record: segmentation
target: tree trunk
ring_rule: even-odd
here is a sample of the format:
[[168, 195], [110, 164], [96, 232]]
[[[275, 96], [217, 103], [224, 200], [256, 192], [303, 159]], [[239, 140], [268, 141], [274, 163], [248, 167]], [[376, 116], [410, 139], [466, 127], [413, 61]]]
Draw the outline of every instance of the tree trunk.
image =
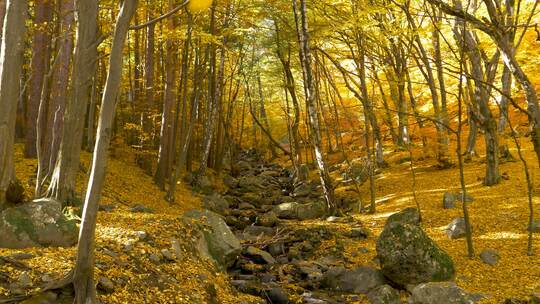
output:
[[21, 74], [23, 62], [24, 42], [26, 30], [25, 24], [27, 15], [28, 5], [27, 1], [11, 0], [7, 0], [5, 17], [0, 54], [0, 107], [3, 111], [0, 111], [0, 209], [4, 208], [6, 201], [6, 192], [10, 184], [15, 179], [14, 164], [14, 144], [16, 113], [19, 96]]
[[116, 104], [120, 87], [123, 61], [122, 54], [131, 18], [136, 10], [137, 0], [123, 0], [114, 32], [109, 61], [109, 70], [102, 101], [98, 125], [98, 133], [95, 146], [91, 172], [83, 212], [77, 251], [77, 258], [74, 271], [75, 303], [80, 304], [87, 304], [96, 303], [96, 293], [93, 279], [94, 271], [94, 241], [98, 207], [105, 178], [109, 147]]
[[[32, 40], [33, 41], [30, 83], [29, 90], [30, 88], [26, 117], [26, 130], [25, 153], [25, 157], [30, 158], [36, 158], [37, 156], [37, 140], [37, 121], [39, 108], [42, 95], [42, 90], [44, 78], [48, 71], [51, 51], [51, 39], [50, 26], [52, 19], [52, 15], [53, 9], [52, 5], [53, 1], [45, 0], [35, 1], [35, 17], [34, 21], [35, 29]], [[48, 98], [43, 101], [47, 102]]]
[[[175, 59], [176, 55], [175, 45], [170, 37], [166, 39], [165, 78], [165, 92], [161, 127], [157, 169], [154, 178], [157, 185], [163, 189], [165, 186], [165, 178], [170, 176], [170, 172], [172, 163], [170, 160], [174, 155], [174, 151], [171, 146], [176, 141], [172, 140], [174, 118], [173, 111], [175, 98], [174, 94], [176, 71]], [[173, 30], [174, 26], [173, 21], [169, 19], [169, 30]], [[169, 1], [169, 9], [173, 9], [174, 3], [170, 0]]]
[[307, 105], [311, 130], [310, 134], [313, 145], [321, 182], [325, 199], [327, 204], [328, 213], [333, 214], [337, 212], [334, 197], [334, 190], [330, 176], [326, 166], [326, 161], [322, 149], [320, 127], [315, 106], [315, 86], [312, 73], [312, 61], [310, 44], [309, 39], [306, 0], [300, 0], [300, 8], [298, 8], [296, 0], [292, 0], [295, 17], [298, 25], [298, 34], [300, 51], [300, 55], [303, 71], [305, 78], [306, 105]]
[[97, 47], [100, 41], [98, 34], [98, 0], [76, 0], [76, 14], [78, 23], [76, 44], [73, 57], [73, 67], [71, 81], [71, 95], [66, 107], [64, 118], [64, 126], [62, 132], [62, 140], [51, 183], [48, 190], [48, 196], [52, 197], [61, 202], [75, 198], [75, 186], [79, 166], [85, 119], [88, 104], [91, 97], [92, 81], [96, 71], [98, 55]]

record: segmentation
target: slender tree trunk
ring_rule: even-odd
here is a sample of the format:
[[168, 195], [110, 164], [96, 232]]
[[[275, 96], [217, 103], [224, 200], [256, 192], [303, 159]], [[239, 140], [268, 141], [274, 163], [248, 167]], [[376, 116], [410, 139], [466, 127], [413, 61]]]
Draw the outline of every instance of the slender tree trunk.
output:
[[93, 278], [94, 274], [94, 242], [98, 207], [105, 178], [109, 147], [116, 104], [120, 87], [123, 61], [122, 54], [131, 18], [136, 10], [137, 0], [123, 0], [114, 32], [109, 61], [109, 70], [101, 105], [93, 162], [83, 211], [74, 275], [75, 299], [75, 304], [91, 304], [96, 303], [96, 292]]
[[76, 0], [76, 14], [78, 23], [76, 44], [73, 57], [73, 67], [71, 81], [71, 95], [66, 108], [62, 133], [62, 139], [56, 164], [51, 183], [48, 190], [48, 196], [52, 197], [61, 202], [74, 198], [76, 194], [75, 186], [79, 165], [85, 119], [88, 104], [91, 97], [92, 81], [96, 71], [98, 55], [97, 47], [100, 41], [98, 34], [98, 0]]
[[16, 113], [19, 97], [20, 83], [23, 61], [24, 43], [26, 31], [26, 22], [28, 6], [27, 1], [11, 0], [7, 0], [6, 7], [6, 11], [0, 53], [0, 102], [0, 128], [0, 209], [4, 209], [6, 202], [6, 191], [15, 178], [14, 165], [14, 144]]
[[334, 190], [330, 176], [326, 166], [326, 161], [322, 149], [320, 127], [315, 106], [315, 86], [312, 71], [312, 60], [310, 43], [309, 38], [306, 1], [300, 0], [300, 7], [298, 8], [296, 0], [292, 0], [295, 18], [300, 26], [298, 31], [301, 61], [304, 75], [305, 75], [306, 101], [309, 117], [309, 122], [311, 129], [311, 140], [313, 144], [322, 187], [329, 214], [333, 214], [337, 212], [334, 197]]

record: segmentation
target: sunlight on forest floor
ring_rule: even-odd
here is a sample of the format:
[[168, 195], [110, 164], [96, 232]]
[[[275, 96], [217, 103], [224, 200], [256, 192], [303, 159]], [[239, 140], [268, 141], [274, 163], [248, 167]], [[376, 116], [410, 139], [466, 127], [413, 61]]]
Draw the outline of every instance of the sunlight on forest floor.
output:
[[[170, 248], [174, 238], [186, 244], [192, 241], [190, 234], [178, 219], [187, 210], [201, 208], [201, 200], [182, 184], [176, 193], [177, 205], [169, 205], [163, 198], [165, 194], [156, 187], [151, 177], [135, 166], [128, 152], [116, 152], [110, 163], [102, 204], [113, 204], [118, 207], [110, 212], [100, 212], [97, 230], [97, 277], [124, 279], [128, 282], [112, 294], [99, 296], [107, 303], [127, 303], [138, 297], [142, 302], [161, 303], [197, 303], [193, 297], [195, 289], [200, 294], [206, 294], [204, 282], [210, 281], [215, 283], [220, 303], [239, 303], [239, 298], [228, 284], [226, 275], [214, 272], [212, 267], [194, 258], [192, 252], [185, 252], [185, 256], [176, 263], [153, 264], [147, 257], [156, 248]], [[422, 210], [423, 227], [432, 238], [453, 257], [457, 269], [456, 282], [467, 291], [492, 295], [482, 303], [499, 303], [510, 297], [525, 297], [540, 290], [540, 236], [535, 236], [536, 255], [530, 258], [526, 254], [528, 209], [527, 205], [525, 180], [521, 162], [501, 163], [501, 172], [507, 172], [510, 178], [493, 187], [483, 187], [482, 182], [484, 166], [481, 158], [465, 165], [465, 175], [468, 193], [475, 198], [470, 207], [476, 257], [470, 260], [466, 255], [466, 243], [464, 239], [450, 240], [445, 233], [445, 228], [453, 218], [463, 215], [461, 208], [446, 210], [442, 208], [442, 198], [445, 191], [460, 192], [458, 167], [444, 170], [434, 170], [435, 159], [416, 161], [416, 194]], [[377, 266], [375, 259], [375, 242], [383, 227], [387, 217], [403, 208], [415, 206], [409, 162], [398, 164], [396, 160], [403, 158], [409, 152], [397, 152], [387, 156], [391, 166], [376, 178], [377, 214], [360, 214], [354, 215], [373, 234], [365, 241], [342, 243], [346, 257], [355, 264]], [[37, 248], [22, 251], [0, 249], [0, 256], [16, 253], [30, 253], [35, 256], [27, 262], [32, 269], [31, 277], [38, 284], [45, 273], [57, 280], [73, 266], [75, 248]], [[35, 162], [21, 159], [21, 147], [17, 147], [17, 173], [19, 178], [27, 183], [35, 174]], [[477, 254], [488, 248], [496, 249], [502, 258], [496, 267], [483, 264]], [[525, 152], [537, 185], [540, 181], [540, 176], [532, 151]], [[130, 213], [128, 207], [140, 203], [155, 210], [155, 214]], [[135, 240], [138, 231], [146, 231], [150, 236], [155, 247]], [[21, 271], [0, 264], [0, 270], [16, 280]], [[302, 225], [332, 225], [339, 231], [340, 225], [321, 221], [305, 221]], [[322, 252], [338, 245], [333, 241], [325, 241], [319, 249]], [[368, 202], [369, 188], [367, 182], [362, 188], [362, 200]], [[136, 254], [128, 255], [122, 249], [127, 244], [133, 244]], [[159, 273], [166, 273], [171, 282], [155, 282]], [[91, 155], [85, 153], [82, 167], [87, 171]], [[87, 177], [82, 171], [78, 182], [81, 190]], [[539, 200], [535, 198], [535, 208], [540, 208]], [[0, 290], [0, 295], [7, 291]]]

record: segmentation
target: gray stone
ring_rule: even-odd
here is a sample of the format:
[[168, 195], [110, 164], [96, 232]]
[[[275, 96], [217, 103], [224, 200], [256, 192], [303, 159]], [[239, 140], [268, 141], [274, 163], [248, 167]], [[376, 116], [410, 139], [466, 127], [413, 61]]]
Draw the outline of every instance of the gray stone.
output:
[[369, 303], [374, 304], [401, 304], [400, 296], [399, 292], [390, 286], [385, 284], [377, 287], [368, 292], [367, 297]]
[[355, 228], [351, 228], [349, 235], [353, 238], [366, 239], [369, 235], [369, 234], [368, 230], [362, 227], [353, 227]]
[[155, 264], [157, 264], [161, 262], [161, 256], [158, 255], [154, 253], [152, 253], [151, 255], [150, 253], [149, 260]]
[[241, 245], [239, 241], [221, 217], [213, 212], [193, 210], [188, 212], [184, 215], [184, 220], [190, 225], [194, 226], [198, 231], [198, 236], [197, 249], [200, 255], [215, 261], [218, 266], [226, 269], [233, 265], [241, 251]]
[[279, 222], [279, 220], [275, 212], [271, 211], [267, 212], [258, 216], [255, 222], [255, 224], [266, 227], [272, 227], [276, 226]]
[[439, 304], [443, 303], [448, 304], [471, 304], [475, 302], [470, 298], [466, 292], [465, 292], [453, 282], [430, 282], [428, 283], [424, 283], [417, 286], [412, 290], [412, 302], [415, 304]]
[[272, 288], [268, 293], [268, 297], [270, 301], [270, 303], [275, 304], [286, 304], [290, 303], [289, 298], [287, 294], [283, 289], [279, 288]]
[[273, 236], [275, 232], [273, 231], [275, 230], [270, 227], [256, 226], [249, 226], [244, 229], [243, 233], [244, 237], [250, 238], [251, 237], [272, 236]]
[[244, 203], [240, 203], [238, 209], [243, 210], [252, 210], [256, 209], [255, 206], [254, 206], [251, 204], [243, 202]]
[[221, 196], [218, 194], [214, 194], [206, 196], [203, 199], [203, 206], [204, 208], [216, 213], [223, 215], [227, 215], [229, 210], [229, 202]]
[[293, 219], [297, 218], [297, 212], [299, 204], [295, 202], [289, 202], [287, 203], [283, 203], [278, 205], [274, 207], [273, 211], [274, 211], [278, 218], [285, 219]]
[[454, 265], [450, 256], [436, 245], [418, 225], [410, 224], [403, 224], [399, 222], [386, 224], [383, 231], [380, 235], [376, 245], [377, 255], [383, 274], [398, 285], [404, 286], [408, 284], [416, 284], [433, 281], [445, 281], [454, 277]]
[[245, 250], [245, 255], [252, 259], [254, 262], [264, 264], [268, 264], [272, 265], [276, 263], [276, 261], [273, 256], [269, 253], [267, 252], [252, 246], [250, 246]]
[[225, 175], [223, 178], [223, 182], [228, 188], [233, 189], [237, 188], [239, 183], [237, 179], [229, 175]]
[[500, 257], [498, 251], [497, 251], [493, 249], [486, 249], [481, 252], [480, 257], [483, 262], [489, 265], [491, 265], [493, 266], [497, 264], [499, 260]]
[[31, 247], [48, 246], [58, 246], [67, 247], [77, 244], [78, 232], [77, 221], [68, 219], [62, 212], [61, 208], [61, 203], [51, 199], [40, 199], [20, 206], [7, 209], [0, 213], [0, 248], [7, 248], [18, 249]]
[[452, 239], [456, 239], [461, 238], [466, 236], [465, 220], [461, 217], [457, 218], [456, 218], [447, 226], [446, 231], [447, 236]]
[[320, 218], [324, 216], [326, 212], [326, 204], [321, 201], [317, 201], [319, 202], [315, 202], [304, 204], [302, 204], [298, 205], [297, 212], [297, 218], [301, 220], [305, 220], [314, 219]]
[[168, 261], [174, 261], [176, 260], [176, 256], [168, 250], [166, 249], [162, 249], [161, 251], [161, 255]]
[[342, 267], [331, 267], [323, 276], [321, 285], [326, 288], [335, 291], [349, 293], [366, 293], [377, 287], [385, 284], [386, 280], [379, 270], [367, 266], [363, 266], [353, 270], [347, 270]]
[[24, 287], [30, 287], [33, 285], [32, 280], [28, 273], [27, 272], [23, 272], [19, 275], [18, 282], [19, 286]]
[[419, 210], [415, 208], [410, 207], [398, 212], [393, 214], [389, 216], [385, 225], [386, 226], [387, 226], [393, 223], [409, 224], [418, 226], [420, 223], [420, 215]]
[[98, 280], [98, 284], [97, 285], [98, 289], [99, 289], [106, 293], [112, 293], [114, 290], [114, 283], [109, 279], [104, 277], [100, 277]]
[[135, 204], [130, 208], [130, 212], [137, 213], [154, 213], [154, 210], [141, 204]]
[[455, 193], [447, 192], [445, 192], [443, 198], [443, 208], [446, 209], [451, 209], [455, 208], [456, 203], [457, 199]]

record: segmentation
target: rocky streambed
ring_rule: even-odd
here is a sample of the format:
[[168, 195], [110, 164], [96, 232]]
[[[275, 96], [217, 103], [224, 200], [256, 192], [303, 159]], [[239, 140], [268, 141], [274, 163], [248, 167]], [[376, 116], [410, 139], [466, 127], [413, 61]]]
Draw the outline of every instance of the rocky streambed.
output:
[[[377, 240], [377, 267], [355, 264], [344, 255], [343, 242], [365, 242], [374, 237], [360, 222], [351, 217], [334, 217], [324, 218], [324, 201], [317, 183], [297, 181], [290, 171], [275, 164], [266, 163], [254, 152], [245, 152], [239, 156], [236, 166], [236, 174], [226, 176], [223, 181], [227, 188], [223, 193], [208, 195], [204, 199], [205, 214], [198, 214], [198, 218], [210, 219], [210, 226], [220, 226], [211, 237], [206, 236], [203, 251], [215, 256], [222, 268], [227, 270], [231, 278], [231, 284], [240, 292], [258, 296], [262, 303], [391, 303], [439, 304], [444, 303], [475, 303], [486, 296], [467, 293], [451, 281], [456, 274], [451, 257], [436, 245], [421, 228], [419, 214], [416, 209], [408, 208], [391, 216]], [[355, 200], [350, 198], [337, 198], [343, 209], [356, 205]]]

